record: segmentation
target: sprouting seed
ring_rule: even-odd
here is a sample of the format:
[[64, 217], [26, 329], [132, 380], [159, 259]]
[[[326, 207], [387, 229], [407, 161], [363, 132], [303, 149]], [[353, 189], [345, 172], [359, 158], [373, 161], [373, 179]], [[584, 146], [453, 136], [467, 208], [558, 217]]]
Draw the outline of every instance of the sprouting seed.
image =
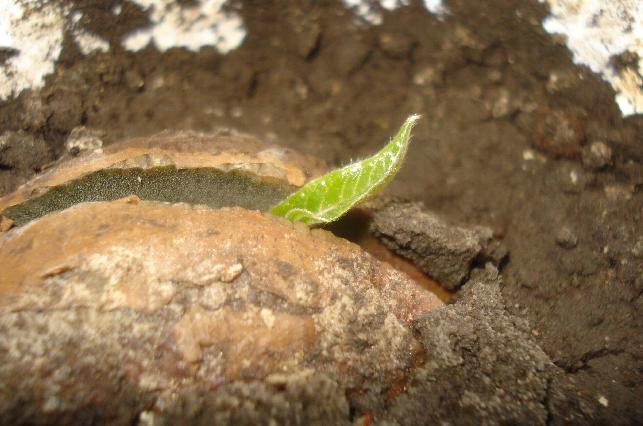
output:
[[419, 118], [419, 114], [408, 117], [395, 136], [385, 147], [373, 156], [333, 171], [308, 183], [270, 210], [273, 215], [284, 217], [293, 222], [302, 222], [310, 226], [327, 223], [336, 220], [344, 214], [351, 208], [374, 194], [388, 184], [400, 168], [408, 147], [412, 129]]

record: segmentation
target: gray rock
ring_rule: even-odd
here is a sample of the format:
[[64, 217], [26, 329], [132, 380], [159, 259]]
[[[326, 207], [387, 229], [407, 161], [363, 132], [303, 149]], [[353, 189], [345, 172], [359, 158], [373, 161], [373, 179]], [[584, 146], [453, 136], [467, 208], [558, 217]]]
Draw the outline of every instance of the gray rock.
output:
[[[453, 290], [460, 286], [467, 279], [475, 259], [485, 253], [492, 240], [492, 231], [484, 227], [465, 228], [448, 224], [436, 215], [428, 210], [420, 203], [392, 203], [374, 211], [371, 230], [385, 245], [399, 254], [411, 260], [427, 274], [435, 279], [444, 287]], [[504, 259], [506, 254], [499, 256]]]
[[86, 151], [91, 151], [102, 148], [104, 133], [103, 131], [89, 129], [83, 126], [73, 128], [65, 143], [65, 148], [68, 153], [72, 155], [77, 155], [81, 152]]

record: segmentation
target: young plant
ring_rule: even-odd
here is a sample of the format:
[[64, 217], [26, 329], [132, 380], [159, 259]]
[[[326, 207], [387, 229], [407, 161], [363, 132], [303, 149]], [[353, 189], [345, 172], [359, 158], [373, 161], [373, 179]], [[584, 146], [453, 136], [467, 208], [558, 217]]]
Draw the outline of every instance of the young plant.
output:
[[284, 217], [293, 222], [302, 222], [310, 226], [327, 223], [336, 220], [357, 204], [373, 195], [389, 183], [400, 168], [408, 148], [412, 129], [419, 118], [419, 114], [408, 117], [392, 140], [380, 151], [374, 155], [361, 161], [350, 164], [311, 181], [270, 210], [273, 215]]

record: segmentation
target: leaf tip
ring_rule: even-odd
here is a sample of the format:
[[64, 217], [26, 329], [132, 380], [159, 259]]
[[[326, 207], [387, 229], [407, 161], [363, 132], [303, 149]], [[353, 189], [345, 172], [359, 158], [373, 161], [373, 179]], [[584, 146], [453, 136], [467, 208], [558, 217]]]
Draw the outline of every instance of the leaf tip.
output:
[[417, 122], [422, 116], [419, 114], [413, 114], [408, 117], [403, 124], [400, 130], [400, 133], [404, 132], [409, 139], [412, 130], [415, 126]]
[[271, 213], [278, 216], [282, 216], [293, 222], [303, 222], [310, 226], [329, 222], [338, 218], [355, 205], [371, 196], [384, 187], [398, 171], [406, 153], [412, 130], [421, 115], [413, 114], [408, 117], [395, 135], [385, 147], [372, 156], [361, 161], [350, 164], [311, 181], [271, 209]]

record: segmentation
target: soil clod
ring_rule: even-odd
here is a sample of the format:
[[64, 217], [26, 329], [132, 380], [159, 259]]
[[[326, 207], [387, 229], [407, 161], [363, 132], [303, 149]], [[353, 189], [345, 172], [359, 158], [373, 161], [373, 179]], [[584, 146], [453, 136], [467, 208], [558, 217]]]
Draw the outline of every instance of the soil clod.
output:
[[[428, 275], [450, 290], [455, 290], [466, 280], [477, 258], [486, 251], [492, 240], [492, 229], [481, 227], [466, 228], [449, 225], [435, 214], [429, 211], [420, 203], [393, 203], [374, 211], [371, 230], [385, 245], [402, 256], [410, 259]], [[499, 261], [507, 255], [498, 247]]]

